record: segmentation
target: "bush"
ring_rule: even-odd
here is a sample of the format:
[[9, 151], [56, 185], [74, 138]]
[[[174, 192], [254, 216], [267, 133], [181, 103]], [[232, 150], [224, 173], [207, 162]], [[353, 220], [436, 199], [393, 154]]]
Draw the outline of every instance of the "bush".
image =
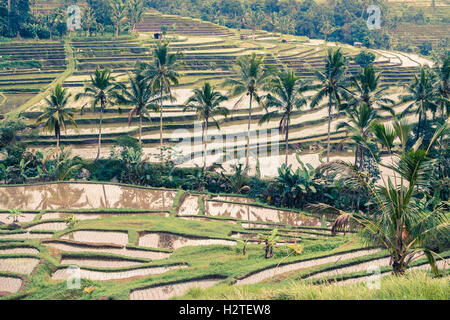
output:
[[355, 56], [354, 61], [359, 65], [364, 68], [366, 66], [372, 63], [375, 59], [375, 55], [371, 52], [364, 50]]
[[424, 41], [423, 43], [419, 45], [419, 50], [422, 55], [429, 55], [431, 52], [433, 48], [432, 43], [429, 41]]
[[45, 26], [39, 26], [37, 30], [36, 31], [37, 36], [41, 39], [49, 39], [50, 37], [50, 33], [49, 29]]

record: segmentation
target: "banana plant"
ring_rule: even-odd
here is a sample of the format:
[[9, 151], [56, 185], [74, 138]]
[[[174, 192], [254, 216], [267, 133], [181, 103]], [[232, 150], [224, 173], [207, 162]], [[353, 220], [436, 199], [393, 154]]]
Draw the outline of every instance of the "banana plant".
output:
[[13, 223], [18, 223], [19, 221], [19, 217], [24, 217], [20, 209], [16, 208], [12, 209], [9, 209], [9, 214], [7, 218], [13, 220]]
[[298, 152], [296, 158], [301, 168], [299, 168], [294, 172], [291, 165], [282, 164], [282, 165], [278, 170], [278, 176], [276, 179], [282, 188], [282, 195], [285, 205], [291, 206], [295, 206], [299, 204], [302, 208], [310, 193], [314, 194], [317, 193], [314, 178], [315, 173], [313, 167], [309, 164], [305, 164], [301, 161]]
[[265, 258], [268, 259], [273, 257], [273, 250], [277, 243], [279, 239], [278, 235], [277, 237], [278, 229], [276, 228], [274, 229], [273, 229], [270, 235], [258, 234], [259, 238], [260, 238], [258, 242], [264, 244], [265, 254]]
[[77, 222], [77, 220], [75, 216], [73, 215], [67, 218], [66, 219], [66, 225], [70, 228], [74, 228]]
[[248, 244], [250, 240], [251, 239], [240, 239], [239, 238], [238, 243], [242, 244], [242, 254], [245, 256], [247, 254], [247, 250]]

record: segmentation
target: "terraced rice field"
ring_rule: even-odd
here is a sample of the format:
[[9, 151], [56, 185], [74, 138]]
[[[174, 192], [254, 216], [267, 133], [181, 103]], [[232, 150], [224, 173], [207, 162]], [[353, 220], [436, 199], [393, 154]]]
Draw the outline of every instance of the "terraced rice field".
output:
[[[174, 16], [166, 16], [152, 12], [146, 14], [142, 23], [138, 26], [139, 36], [135, 37], [124, 35], [118, 38], [73, 38], [65, 44], [50, 42], [41, 44], [53, 50], [36, 48], [35, 54], [47, 54], [46, 70], [34, 70], [45, 83], [40, 90], [66, 69], [65, 65], [55, 70], [56, 61], [69, 61], [73, 66], [69, 73], [62, 76], [63, 85], [74, 95], [82, 90], [83, 86], [97, 66], [110, 68], [117, 79], [126, 80], [136, 61], [150, 61], [152, 48], [155, 42], [153, 35], [162, 25], [177, 26], [168, 30], [172, 52], [183, 52], [185, 64], [179, 69], [182, 75], [180, 86], [174, 89], [175, 102], [165, 103], [163, 118], [164, 128], [164, 143], [173, 147], [183, 155], [181, 166], [192, 166], [201, 162], [202, 147], [192, 142], [202, 135], [195, 113], [183, 112], [183, 104], [192, 93], [192, 89], [207, 80], [217, 85], [226, 78], [235, 77], [232, 67], [238, 56], [254, 53], [265, 56], [265, 64], [281, 68], [286, 67], [293, 68], [303, 79], [312, 79], [312, 70], [324, 67], [324, 58], [327, 48], [337, 44], [305, 39], [283, 43], [273, 34], [263, 31], [255, 33], [255, 39], [247, 32], [241, 33], [219, 26], [193, 19]], [[224, 168], [229, 169], [236, 155], [243, 155], [245, 150], [246, 122], [248, 115], [248, 98], [235, 107], [238, 98], [234, 98], [223, 105], [233, 110], [227, 119], [217, 117], [222, 122], [220, 131], [210, 128], [208, 151], [208, 162], [224, 161]], [[318, 155], [326, 141], [327, 121], [326, 107], [312, 110], [307, 106], [302, 110], [295, 112], [291, 120], [289, 147], [301, 151], [302, 161], [316, 165], [320, 163]], [[278, 119], [261, 126], [257, 125], [265, 110], [255, 105], [251, 123], [251, 153], [253, 159], [260, 158], [263, 175], [273, 175], [282, 160], [284, 151], [284, 137], [278, 133]], [[63, 136], [62, 144], [72, 146], [73, 154], [88, 158], [94, 157], [98, 131], [99, 114], [86, 107], [87, 99], [75, 102], [70, 99], [71, 106], [84, 112], [76, 115], [77, 128], [69, 127]], [[375, 51], [377, 58], [374, 65], [382, 72], [382, 85], [387, 86], [395, 98], [399, 95], [399, 89], [395, 87], [412, 79], [419, 69], [420, 65], [430, 63], [420, 58], [395, 52]], [[103, 121], [103, 145], [101, 156], [108, 157], [110, 148], [117, 138], [126, 134], [137, 137], [138, 133], [137, 118], [128, 126], [128, 107], [120, 106], [124, 114], [119, 114], [119, 106], [111, 106], [106, 109]], [[32, 147], [41, 149], [54, 144], [54, 136], [35, 125], [35, 120], [42, 111], [44, 103], [43, 98], [27, 105], [24, 113], [33, 132], [26, 142]], [[153, 161], [159, 144], [159, 127], [156, 122], [144, 121], [143, 128], [144, 153]], [[332, 151], [338, 146], [346, 148], [351, 146], [346, 143], [340, 146], [344, 133], [333, 129], [342, 115], [334, 114], [332, 123]], [[361, 50], [350, 46], [343, 46], [343, 52], [350, 59]], [[20, 78], [28, 79], [32, 74], [22, 69]], [[357, 65], [350, 60], [350, 73], [356, 73]], [[160, 115], [152, 112], [150, 116], [154, 121]], [[390, 117], [388, 113], [382, 113], [387, 121]], [[226, 140], [231, 134], [233, 141]], [[15, 54], [20, 58], [20, 49]], [[413, 115], [412, 121], [417, 121]]]
[[[56, 283], [72, 279], [75, 269], [81, 278], [91, 281], [101, 287], [119, 280], [126, 285], [119, 296], [128, 299], [165, 299], [184, 294], [192, 287], [206, 288], [228, 279], [236, 279], [235, 285], [255, 283], [298, 270], [302, 271], [335, 263], [365, 258], [377, 264], [379, 256], [371, 256], [380, 249], [372, 249], [346, 244], [353, 236], [330, 236], [330, 229], [317, 227], [318, 218], [293, 211], [284, 211], [262, 206], [245, 197], [182, 193], [173, 198], [166, 215], [153, 215], [145, 210], [123, 215], [114, 212], [115, 207], [103, 206], [101, 214], [86, 213], [77, 205], [78, 201], [70, 202], [63, 208], [71, 213], [62, 213], [50, 206], [33, 215], [34, 219], [22, 222], [22, 230], [8, 231], [0, 229], [0, 293], [10, 295], [20, 292], [22, 281], [17, 276], [30, 277], [43, 265], [52, 271], [46, 276]], [[21, 193], [34, 195], [29, 198], [38, 203], [45, 194], [53, 195], [45, 199], [51, 203], [54, 198], [61, 197], [57, 190], [81, 190], [77, 196], [81, 199], [97, 194], [91, 190], [126, 190], [133, 193], [148, 192], [149, 196], [154, 196], [155, 189], [76, 183], [22, 185]], [[268, 234], [275, 227], [279, 228], [279, 256], [272, 261], [262, 258], [250, 259], [242, 255], [240, 245], [235, 238], [249, 238], [248, 250], [255, 258], [263, 254], [263, 246], [257, 243], [258, 234]], [[285, 257], [282, 248], [288, 244], [299, 241], [314, 247], [326, 233], [329, 238], [328, 243], [335, 243], [336, 252], [320, 251], [294, 257]], [[94, 215], [96, 219], [79, 219], [73, 228], [65, 224], [66, 214]], [[162, 197], [175, 192], [171, 190], [159, 190], [153, 201], [161, 203]], [[220, 216], [223, 207], [230, 211], [230, 205], [237, 214]], [[206, 204], [204, 214], [199, 208], [197, 199], [204, 199]], [[139, 198], [133, 198], [129, 203], [135, 208]], [[10, 187], [0, 187], [0, 192], [10, 192]], [[10, 202], [4, 202], [3, 209], [9, 208]], [[184, 215], [191, 205], [195, 209]], [[214, 215], [208, 216], [208, 210], [214, 210]], [[342, 273], [354, 270], [343, 268]], [[30, 206], [27, 210], [35, 210], [36, 206]], [[212, 207], [208, 208], [208, 203], [214, 203]], [[249, 211], [252, 218], [248, 219]]]
[[[387, 267], [388, 260], [380, 249], [364, 247], [352, 233], [331, 236], [330, 219], [296, 210], [284, 210], [270, 207], [246, 197], [193, 193], [177, 190], [134, 187], [115, 184], [77, 183], [73, 182], [0, 187], [0, 296], [52, 299], [65, 290], [65, 281], [72, 277], [74, 268], [78, 270], [84, 286], [95, 287], [92, 297], [106, 296], [117, 299], [168, 299], [186, 294], [192, 288], [206, 288], [221, 283], [237, 286], [265, 282], [299, 273], [312, 282], [341, 276], [348, 281], [362, 281], [365, 277], [352, 277], [373, 265]], [[185, 65], [181, 68], [182, 82], [173, 91], [177, 100], [164, 105], [164, 144], [174, 146], [184, 156], [179, 166], [192, 166], [201, 162], [202, 146], [191, 142], [201, 137], [201, 130], [194, 112], [183, 112], [183, 105], [194, 89], [206, 80], [218, 85], [223, 79], [237, 77], [232, 68], [237, 57], [254, 53], [265, 56], [266, 65], [291, 68], [304, 79], [313, 79], [311, 69], [323, 68], [326, 49], [338, 45], [321, 41], [303, 39], [287, 44], [281, 43], [278, 35], [260, 31], [253, 35], [193, 19], [147, 13], [138, 28], [140, 35], [95, 39], [73, 37], [65, 42], [13, 43], [0, 46], [0, 54], [12, 61], [41, 60], [42, 68], [0, 71], [0, 115], [12, 111], [23, 111], [31, 130], [29, 137], [23, 139], [30, 147], [41, 149], [55, 143], [53, 136], [34, 124], [42, 111], [49, 88], [58, 81], [74, 95], [82, 90], [91, 73], [99, 66], [111, 68], [116, 79], [126, 80], [136, 61], [150, 61], [154, 33], [159, 31], [162, 25], [168, 25], [172, 52], [180, 51], [184, 54]], [[220, 118], [221, 131], [210, 128], [207, 163], [224, 159], [226, 168], [233, 164], [235, 154], [244, 154], [249, 98], [236, 105], [239, 98], [232, 98], [225, 105], [232, 110], [228, 118]], [[326, 137], [328, 111], [322, 105], [313, 110], [307, 107], [292, 114], [289, 147], [301, 151], [300, 157], [306, 163], [318, 165]], [[284, 156], [284, 137], [278, 133], [279, 118], [262, 125], [257, 124], [266, 111], [257, 105], [252, 109], [250, 146], [253, 160], [259, 159], [265, 175], [274, 175]], [[375, 66], [382, 72], [382, 85], [388, 87], [390, 97], [397, 98], [403, 92], [396, 86], [412, 79], [421, 65], [431, 63], [417, 56], [377, 49]], [[88, 100], [74, 102], [72, 97], [69, 102], [77, 111], [76, 120], [78, 128], [67, 128], [61, 144], [72, 146], [74, 155], [92, 158], [96, 153], [98, 114], [86, 107]], [[137, 118], [128, 126], [129, 107], [111, 106], [106, 109], [104, 116], [102, 157], [108, 157], [111, 146], [119, 136], [138, 134]], [[345, 134], [335, 128], [344, 115], [335, 113], [332, 120], [332, 157], [352, 161], [354, 157], [349, 144], [340, 144]], [[153, 160], [159, 144], [159, 125], [145, 120], [143, 127], [144, 153]], [[279, 238], [273, 259], [265, 259], [262, 237], [270, 234], [277, 227]], [[23, 210], [17, 230], [8, 230], [11, 219], [7, 210], [15, 208]], [[287, 246], [301, 243], [305, 250], [296, 257]], [[343, 52], [350, 59], [360, 51], [356, 48], [344, 45]], [[249, 239], [246, 255], [242, 254], [242, 239]], [[47, 291], [36, 294], [40, 282], [44, 282]], [[379, 112], [385, 122], [391, 119], [387, 112]], [[349, 71], [354, 74], [358, 67], [351, 61]], [[412, 114], [407, 117], [412, 123], [418, 119]], [[37, 11], [47, 9], [38, 1]], [[74, 216], [74, 225], [69, 225], [67, 219]], [[84, 293], [78, 291], [73, 297], [82, 298]], [[295, 156], [290, 154], [289, 163], [295, 163]], [[150, 116], [154, 121], [159, 115], [151, 112]], [[227, 134], [233, 136], [233, 140], [227, 140]]]

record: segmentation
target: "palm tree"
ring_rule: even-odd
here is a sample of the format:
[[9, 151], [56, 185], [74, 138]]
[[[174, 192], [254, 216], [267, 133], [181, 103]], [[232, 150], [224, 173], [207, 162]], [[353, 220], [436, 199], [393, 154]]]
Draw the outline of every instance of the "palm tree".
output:
[[445, 113], [448, 117], [450, 113], [450, 54], [447, 54], [442, 61], [442, 62], [437, 65], [435, 69], [436, 77], [436, 83], [435, 88], [437, 88], [439, 105], [441, 113], [441, 117], [445, 120]]
[[154, 91], [158, 90], [160, 94], [160, 152], [161, 164], [163, 160], [163, 97], [164, 93], [167, 93], [170, 100], [173, 101], [173, 97], [171, 89], [172, 84], [178, 86], [180, 74], [175, 70], [182, 64], [180, 60], [182, 57], [182, 53], [169, 53], [169, 42], [159, 42], [153, 50], [153, 57], [154, 61], [150, 64], [146, 63], [140, 63], [138, 66], [143, 72], [145, 79], [149, 80], [150, 85]]
[[219, 123], [215, 117], [220, 116], [226, 116], [230, 113], [228, 109], [219, 105], [228, 99], [228, 98], [215, 89], [209, 82], [205, 82], [201, 89], [195, 89], [193, 94], [185, 103], [184, 111], [194, 111], [197, 113], [198, 119], [203, 121], [202, 126], [203, 161], [203, 171], [206, 167], [206, 158], [208, 126], [209, 119], [210, 121], [211, 119], [218, 129], [220, 129]]
[[[426, 149], [421, 149], [419, 142], [408, 151], [405, 146], [411, 138], [411, 127], [404, 121], [400, 122], [396, 120], [392, 129], [379, 122], [374, 122], [373, 127], [378, 129], [373, 131], [377, 141], [386, 148], [391, 158], [392, 164], [388, 166], [384, 165], [374, 157], [378, 165], [387, 167], [393, 171], [393, 177], [382, 177], [382, 183], [375, 187], [368, 182], [366, 175], [358, 170], [352, 165], [343, 161], [335, 161], [322, 165], [318, 170], [323, 171], [334, 171], [347, 178], [349, 182], [362, 189], [367, 190], [374, 205], [375, 211], [371, 215], [360, 213], [351, 214], [353, 218], [363, 226], [362, 235], [369, 244], [384, 246], [390, 254], [394, 273], [398, 275], [403, 275], [410, 262], [420, 257], [419, 253], [423, 252], [428, 259], [434, 272], [438, 273], [435, 261], [437, 254], [430, 250], [427, 244], [432, 239], [444, 239], [450, 233], [448, 217], [444, 201], [430, 209], [422, 204], [421, 201], [430, 186], [432, 168], [434, 160], [430, 158], [430, 153], [435, 142], [443, 135], [448, 135], [449, 127], [448, 123], [437, 129]], [[392, 153], [393, 143], [397, 138], [400, 142], [400, 154]], [[330, 209], [327, 205], [312, 206], [319, 210]]]
[[251, 122], [252, 104], [254, 97], [258, 103], [260, 101], [259, 90], [267, 89], [272, 76], [275, 72], [273, 68], [274, 67], [264, 66], [264, 56], [257, 56], [254, 52], [251, 57], [246, 56], [242, 56], [237, 59], [235, 66], [233, 66], [234, 72], [238, 75], [239, 79], [238, 80], [232, 79], [228, 79], [224, 81], [223, 86], [231, 86], [230, 95], [233, 96], [237, 96], [242, 95], [235, 105], [235, 107], [243, 100], [244, 96], [249, 96], [250, 98], [248, 124], [246, 155], [246, 167], [249, 168], [250, 138], [250, 130]]
[[139, 117], [139, 144], [142, 144], [142, 125], [143, 117], [146, 116], [151, 119], [149, 111], [157, 111], [159, 102], [161, 97], [155, 95], [152, 89], [148, 84], [143, 75], [136, 69], [134, 74], [129, 76], [129, 82], [130, 86], [128, 89], [124, 84], [120, 84], [121, 91], [117, 91], [115, 95], [116, 103], [129, 106], [133, 106], [129, 113], [128, 124], [131, 124], [133, 116], [135, 115]]
[[102, 129], [103, 113], [105, 109], [112, 100], [115, 94], [115, 91], [117, 88], [114, 77], [112, 77], [110, 69], [101, 69], [97, 68], [94, 74], [94, 76], [90, 75], [90, 81], [85, 85], [84, 92], [78, 93], [75, 97], [75, 101], [78, 101], [81, 97], [86, 97], [92, 100], [92, 109], [94, 110], [99, 104], [100, 106], [99, 132], [98, 141], [98, 152], [96, 158], [97, 161], [100, 156], [102, 133]]
[[128, 0], [128, 18], [133, 27], [132, 28], [133, 31], [137, 30], [136, 29], [136, 25], [142, 21], [142, 17], [144, 12], [144, 1], [142, 0]]
[[113, 23], [115, 27], [115, 33], [116, 39], [119, 35], [120, 31], [120, 27], [123, 23], [126, 17], [127, 13], [127, 3], [123, 0], [111, 0], [109, 3], [111, 15], [110, 16]]
[[352, 105], [364, 103], [370, 107], [374, 107], [374, 105], [378, 105], [384, 109], [386, 109], [392, 113], [388, 106], [389, 104], [393, 106], [394, 100], [384, 97], [384, 93], [389, 87], [380, 88], [381, 80], [380, 82], [381, 73], [376, 72], [373, 64], [369, 64], [363, 68], [361, 68], [357, 74], [351, 78], [353, 85], [356, 89], [356, 92], [352, 94], [349, 104]]
[[[364, 102], [363, 103], [346, 109], [345, 112], [347, 116], [347, 119], [337, 124], [336, 130], [344, 129], [347, 134], [347, 138], [353, 141], [355, 145], [355, 160], [354, 164], [355, 168], [361, 171], [364, 171], [365, 152], [366, 152], [365, 148], [368, 144], [371, 133], [370, 129], [371, 129], [372, 122], [381, 117], [379, 117], [376, 110]], [[356, 208], [359, 209], [360, 197], [360, 192], [358, 189], [356, 200]]]
[[51, 132], [53, 131], [57, 140], [57, 149], [59, 150], [61, 134], [61, 127], [65, 132], [66, 128], [65, 121], [68, 121], [76, 127], [77, 126], [74, 120], [74, 109], [67, 107], [68, 100], [72, 94], [67, 93], [66, 89], [62, 89], [61, 85], [57, 83], [56, 88], [52, 89], [50, 97], [45, 99], [47, 105], [43, 112], [37, 119], [36, 123], [39, 124], [44, 122], [44, 126]]
[[330, 48], [325, 61], [325, 67], [324, 72], [319, 71], [315, 71], [315, 75], [320, 84], [320, 90], [312, 97], [311, 104], [311, 108], [316, 107], [324, 98], [328, 97], [328, 126], [327, 149], [327, 162], [329, 162], [330, 144], [330, 135], [332, 115], [332, 111], [333, 105], [337, 110], [340, 106], [342, 97], [346, 97], [348, 94], [346, 87], [348, 81], [346, 73], [347, 69], [347, 63], [340, 49], [334, 50]]
[[[293, 70], [288, 70], [279, 73], [275, 79], [273, 79], [271, 93], [267, 94], [263, 99], [266, 110], [267, 111], [260, 120], [259, 124], [266, 122], [275, 117], [281, 117], [279, 128], [282, 133], [285, 133], [285, 164], [288, 165], [288, 151], [289, 147], [288, 143], [289, 139], [289, 127], [291, 116], [295, 109], [299, 109], [307, 104], [307, 100], [302, 94], [312, 87], [308, 84], [304, 83], [300, 78], [296, 76]], [[268, 110], [271, 106], [280, 109], [269, 112]]]
[[[347, 120], [337, 123], [336, 130], [344, 129], [349, 137], [356, 144], [355, 155], [355, 167], [361, 170], [363, 169], [364, 157], [364, 148], [361, 146], [367, 145], [370, 134], [370, 130], [372, 122], [377, 119], [380, 118], [377, 113], [376, 110], [366, 103], [362, 103], [362, 104], [346, 109], [345, 112], [347, 116]], [[359, 163], [357, 162], [359, 157]]]
[[255, 38], [255, 31], [260, 28], [263, 23], [265, 19], [265, 16], [261, 9], [254, 10], [250, 9], [248, 9], [248, 11], [244, 13], [243, 21], [244, 19], [244, 24], [252, 30], [252, 35], [253, 41]]
[[87, 38], [91, 36], [91, 29], [96, 20], [95, 15], [91, 7], [89, 6], [84, 10], [83, 17], [83, 29], [85, 30]]
[[275, 12], [273, 13], [272, 14], [272, 23], [275, 29], [279, 31], [281, 33], [281, 37], [284, 34], [292, 34], [295, 32], [296, 24], [295, 22], [290, 15], [280, 15]]
[[401, 103], [410, 103], [399, 116], [402, 117], [415, 107], [416, 107], [416, 112], [419, 116], [419, 119], [417, 129], [417, 137], [419, 137], [422, 131], [423, 123], [427, 123], [427, 112], [431, 110], [434, 114], [438, 108], [438, 106], [436, 102], [438, 99], [434, 85], [435, 81], [435, 76], [431, 71], [422, 66], [419, 77], [416, 76], [410, 84], [404, 86], [409, 93], [400, 97]]

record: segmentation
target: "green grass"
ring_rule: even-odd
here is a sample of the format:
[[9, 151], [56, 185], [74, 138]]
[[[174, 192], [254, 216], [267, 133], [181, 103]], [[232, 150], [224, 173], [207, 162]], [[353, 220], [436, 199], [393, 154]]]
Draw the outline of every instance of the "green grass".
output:
[[349, 284], [341, 287], [333, 285], [314, 285], [301, 281], [284, 281], [279, 283], [263, 284], [240, 286], [221, 285], [202, 290], [195, 290], [195, 292], [189, 292], [181, 299], [223, 299], [246, 300], [263, 300], [267, 299], [284, 300], [399, 300], [403, 299], [412, 300], [450, 300], [450, 283], [448, 277], [440, 278], [433, 278], [428, 272], [412, 271], [403, 277], [387, 276], [382, 278], [380, 289], [369, 289], [365, 282], [357, 284]]

